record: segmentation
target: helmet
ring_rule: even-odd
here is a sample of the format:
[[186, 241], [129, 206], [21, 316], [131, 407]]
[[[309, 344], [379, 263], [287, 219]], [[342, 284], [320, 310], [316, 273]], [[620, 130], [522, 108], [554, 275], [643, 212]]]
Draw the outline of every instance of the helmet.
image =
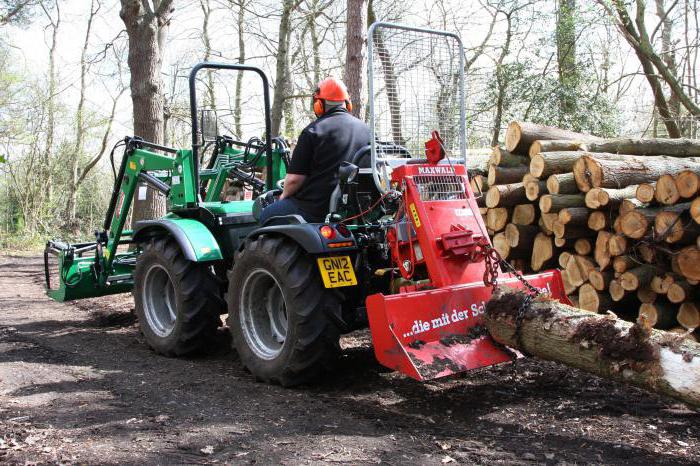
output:
[[340, 80], [333, 77], [328, 77], [320, 82], [313, 95], [314, 106], [313, 104], [314, 113], [319, 117], [325, 113], [325, 101], [344, 101], [349, 112], [352, 111], [352, 104], [350, 100], [350, 96], [344, 83]]

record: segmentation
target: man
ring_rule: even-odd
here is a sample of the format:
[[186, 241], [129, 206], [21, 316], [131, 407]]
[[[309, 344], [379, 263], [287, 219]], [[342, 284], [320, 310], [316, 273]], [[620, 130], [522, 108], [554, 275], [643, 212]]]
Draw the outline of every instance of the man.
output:
[[328, 213], [330, 197], [338, 182], [338, 169], [342, 161], [349, 161], [358, 150], [370, 143], [370, 131], [366, 124], [351, 114], [352, 106], [345, 84], [340, 80], [330, 77], [321, 81], [313, 95], [313, 109], [318, 118], [304, 129], [298, 139], [284, 182], [284, 189], [278, 200], [264, 209], [260, 219], [261, 224], [271, 217], [295, 214], [299, 214], [308, 222], [322, 222]]

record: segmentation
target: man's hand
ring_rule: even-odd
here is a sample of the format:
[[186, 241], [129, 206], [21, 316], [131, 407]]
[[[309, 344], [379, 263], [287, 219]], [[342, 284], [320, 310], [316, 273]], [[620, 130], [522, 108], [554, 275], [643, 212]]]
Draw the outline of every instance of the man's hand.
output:
[[284, 188], [282, 193], [279, 198], [280, 200], [291, 196], [295, 194], [301, 187], [306, 179], [306, 175], [293, 174], [289, 173], [285, 175], [284, 184]]

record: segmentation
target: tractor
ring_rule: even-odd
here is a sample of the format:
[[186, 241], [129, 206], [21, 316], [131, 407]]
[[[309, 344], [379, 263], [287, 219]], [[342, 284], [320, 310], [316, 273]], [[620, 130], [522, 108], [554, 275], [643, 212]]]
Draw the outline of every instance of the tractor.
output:
[[[499, 259], [491, 246], [466, 169], [466, 128], [464, 50], [456, 34], [376, 22], [368, 32], [369, 124], [372, 136], [368, 144], [339, 166], [336, 187], [323, 223], [309, 223], [299, 216], [274, 217], [259, 225], [259, 212], [280, 191], [290, 154], [284, 141], [271, 135], [269, 82], [262, 69], [242, 64], [199, 63], [189, 75], [192, 148], [174, 149], [129, 136], [118, 144], [125, 148], [103, 225], [92, 242], [76, 244], [49, 240], [44, 253], [47, 294], [58, 302], [132, 291], [139, 325], [147, 343], [158, 353], [171, 357], [193, 353], [211, 344], [224, 316], [241, 363], [259, 380], [289, 386], [307, 382], [334, 365], [341, 335], [369, 326], [376, 357], [381, 364], [421, 381], [512, 360], [512, 353], [492, 341], [481, 322], [484, 307], [496, 282], [527, 288], [566, 301], [560, 274], [554, 270], [523, 278]], [[264, 98], [265, 132], [245, 142], [218, 133], [216, 118], [198, 108], [196, 83], [201, 70], [244, 73], [260, 82]], [[134, 197], [142, 197], [147, 189], [158, 190], [167, 200], [167, 214], [157, 219], [136, 222], [131, 231], [125, 228]], [[251, 195], [249, 200], [221, 201], [221, 190], [227, 180], [241, 184]]]

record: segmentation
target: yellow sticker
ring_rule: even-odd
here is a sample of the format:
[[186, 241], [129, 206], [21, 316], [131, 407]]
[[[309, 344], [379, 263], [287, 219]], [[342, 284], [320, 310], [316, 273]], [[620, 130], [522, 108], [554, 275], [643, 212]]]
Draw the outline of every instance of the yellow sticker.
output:
[[134, 161], [130, 161], [129, 166], [130, 169], [132, 170], [136, 170], [137, 167], [135, 162]]
[[413, 218], [416, 229], [421, 227], [421, 223], [416, 209], [415, 204], [411, 203], [410, 206], [409, 205]]

